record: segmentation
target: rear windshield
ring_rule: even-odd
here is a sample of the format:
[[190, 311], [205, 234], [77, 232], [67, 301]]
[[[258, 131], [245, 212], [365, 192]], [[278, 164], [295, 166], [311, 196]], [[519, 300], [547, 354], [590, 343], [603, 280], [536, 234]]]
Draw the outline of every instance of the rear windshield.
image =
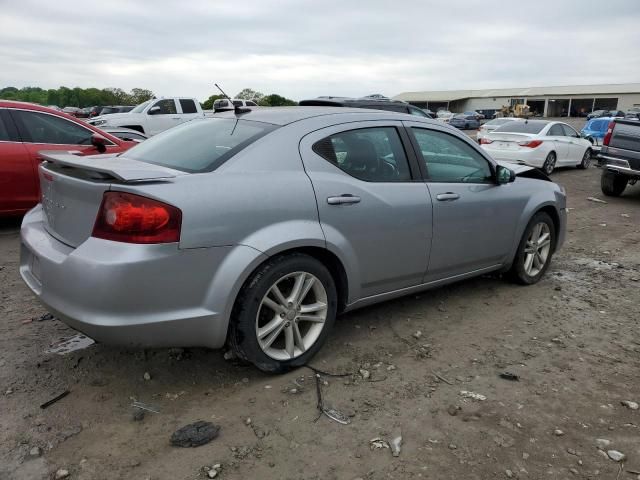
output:
[[494, 125], [496, 126], [503, 125], [509, 122], [514, 121], [513, 118], [497, 118], [485, 123], [485, 125]]
[[277, 128], [275, 125], [259, 122], [237, 119], [209, 118], [211, 119], [194, 120], [168, 130], [157, 136], [151, 138], [126, 152], [126, 157], [152, 164], [159, 165], [182, 171], [193, 173], [212, 171], [234, 155], [264, 135]]
[[513, 121], [501, 126], [497, 128], [494, 132], [521, 133], [537, 134], [548, 124], [545, 122], [523, 122]]

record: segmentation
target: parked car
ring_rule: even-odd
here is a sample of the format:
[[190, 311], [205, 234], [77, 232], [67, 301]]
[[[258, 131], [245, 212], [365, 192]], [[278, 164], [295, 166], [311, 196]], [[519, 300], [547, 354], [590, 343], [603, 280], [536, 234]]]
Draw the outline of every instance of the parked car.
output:
[[625, 113], [620, 110], [595, 110], [587, 115], [588, 120], [593, 118], [608, 117], [617, 117], [624, 118]]
[[475, 116], [471, 116], [464, 114], [454, 114], [450, 119], [448, 123], [452, 126], [462, 129], [476, 129], [480, 127], [480, 122]]
[[436, 112], [434, 112], [429, 109], [422, 109], [429, 117], [430, 118], [436, 118]]
[[105, 115], [117, 113], [125, 113], [129, 112], [135, 108], [135, 106], [105, 106], [100, 109], [99, 115]]
[[479, 121], [484, 119], [485, 117], [483, 114], [476, 111], [466, 111], [462, 113], [467, 116], [473, 117], [477, 120]]
[[58, 111], [62, 111], [62, 108], [56, 105], [49, 105], [45, 107]]
[[424, 110], [402, 101], [379, 98], [359, 98], [337, 97], [319, 97], [315, 99], [303, 100], [298, 104], [301, 106], [324, 106], [360, 108], [382, 110], [400, 113], [408, 113], [420, 117], [431, 118]]
[[250, 100], [238, 99], [231, 99], [231, 101], [224, 98], [215, 100], [213, 104], [213, 111], [216, 112], [229, 111], [233, 110], [237, 107], [256, 107], [258, 106], [256, 102]]
[[90, 124], [100, 127], [124, 127], [139, 131], [147, 136], [152, 136], [192, 119], [205, 117], [199, 102], [192, 98], [175, 97], [177, 98], [170, 98], [152, 99], [137, 106], [129, 112], [100, 115], [89, 120]]
[[81, 108], [68, 106], [69, 107], [64, 107], [61, 111], [69, 115], [73, 116], [77, 118], [86, 118]]
[[634, 120], [639, 120], [640, 118], [640, 107], [632, 107], [625, 112], [625, 117], [623, 118]]
[[72, 155], [48, 154], [40, 170], [45, 202], [25, 215], [21, 232], [21, 276], [50, 312], [69, 325], [104, 343], [144, 346], [202, 346], [219, 348], [226, 344], [240, 357], [269, 372], [279, 372], [308, 363], [326, 339], [338, 313], [493, 271], [505, 271], [523, 285], [540, 281], [566, 234], [566, 199], [564, 190], [541, 172], [528, 166], [498, 164], [464, 134], [427, 118], [389, 112], [347, 108], [278, 107], [254, 110], [238, 116], [230, 112], [189, 122], [143, 142], [117, 158], [106, 156], [80, 159]]
[[137, 143], [125, 142], [120, 139], [61, 112], [33, 104], [0, 100], [0, 216], [23, 214], [37, 204], [40, 199], [40, 191], [38, 177], [38, 166], [41, 161], [41, 151], [46, 150], [72, 151], [74, 155], [94, 155], [100, 153], [116, 153], [124, 151]]
[[621, 196], [628, 185], [635, 185], [640, 179], [640, 122], [633, 120], [614, 119], [610, 122], [604, 137], [602, 147], [598, 157], [598, 166], [603, 168], [601, 179], [601, 191], [608, 196]]
[[493, 119], [485, 123], [480, 126], [476, 135], [476, 138], [479, 144], [482, 138], [485, 138], [488, 134], [492, 132], [499, 127], [511, 121], [524, 121], [524, 118], [508, 117], [499, 118]]
[[599, 151], [602, 145], [602, 141], [606, 133], [609, 123], [614, 119], [611, 117], [599, 117], [597, 118], [593, 118], [587, 121], [585, 125], [580, 132], [582, 137], [591, 142], [593, 152]]
[[576, 166], [583, 169], [589, 168], [592, 157], [592, 145], [588, 140], [581, 138], [580, 134], [570, 126], [562, 122], [538, 120], [528, 120], [521, 122], [509, 122], [497, 128], [481, 140], [481, 145], [494, 159], [512, 162], [524, 162], [542, 169], [549, 176], [557, 166]]
[[103, 131], [108, 133], [122, 140], [129, 141], [137, 142], [138, 143], [147, 139], [148, 137], [142, 133], [136, 130], [120, 127], [104, 127]]
[[84, 118], [91, 118], [99, 115], [103, 107], [99, 106], [91, 106], [84, 109], [83, 108], [84, 114], [87, 116]]

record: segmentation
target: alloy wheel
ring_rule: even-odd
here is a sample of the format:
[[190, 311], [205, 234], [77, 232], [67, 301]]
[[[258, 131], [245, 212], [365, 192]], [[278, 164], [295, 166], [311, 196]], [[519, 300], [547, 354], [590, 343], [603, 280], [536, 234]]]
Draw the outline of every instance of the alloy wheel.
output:
[[588, 148], [583, 156], [582, 163], [581, 167], [587, 169], [590, 165], [592, 158], [591, 150], [589, 149]]
[[551, 232], [549, 226], [544, 221], [536, 224], [532, 230], [530, 235], [527, 240], [524, 252], [524, 269], [527, 275], [534, 277], [540, 273], [544, 267], [548, 259], [551, 248]]
[[294, 272], [283, 276], [272, 285], [264, 296], [257, 311], [255, 329], [259, 345], [263, 352], [268, 356], [277, 360], [289, 360], [300, 356], [316, 342], [322, 333], [327, 316], [328, 308], [327, 292], [321, 281], [315, 276], [307, 272]]
[[556, 156], [555, 153], [551, 152], [547, 155], [545, 162], [543, 166], [544, 172], [548, 175], [550, 175], [553, 171], [555, 167], [556, 160]]

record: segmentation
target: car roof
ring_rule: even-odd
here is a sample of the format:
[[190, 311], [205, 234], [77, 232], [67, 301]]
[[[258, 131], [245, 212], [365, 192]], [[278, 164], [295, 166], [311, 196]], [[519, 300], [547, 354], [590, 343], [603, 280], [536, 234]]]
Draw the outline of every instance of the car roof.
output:
[[414, 120], [423, 118], [413, 115], [383, 110], [357, 108], [339, 107], [306, 106], [293, 107], [271, 107], [252, 109], [245, 113], [237, 114], [232, 110], [216, 113], [213, 118], [237, 118], [273, 124], [280, 126], [315, 117], [331, 115], [354, 114], [359, 114], [363, 116], [405, 119], [410, 119]]
[[382, 106], [395, 105], [403, 105], [405, 106], [410, 105], [406, 102], [389, 99], [367, 98], [335, 97], [317, 97], [319, 98], [303, 100], [299, 102], [299, 106], [338, 106], [343, 107], [368, 105], [366, 106], [374, 106], [378, 105]]
[[14, 101], [4, 100], [0, 100], [0, 108], [14, 108], [39, 111], [56, 114], [56, 115], [74, 119], [74, 118], [59, 110], [28, 102]]

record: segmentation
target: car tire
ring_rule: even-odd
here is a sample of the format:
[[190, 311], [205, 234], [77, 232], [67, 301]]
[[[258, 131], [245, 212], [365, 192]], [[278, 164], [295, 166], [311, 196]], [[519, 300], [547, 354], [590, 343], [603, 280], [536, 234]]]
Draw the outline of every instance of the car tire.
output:
[[542, 170], [548, 175], [552, 175], [550, 174], [554, 171], [557, 159], [556, 153], [552, 151], [547, 156], [543, 165]]
[[628, 183], [628, 177], [616, 173], [605, 169], [602, 173], [601, 180], [601, 189], [603, 194], [607, 196], [617, 197], [621, 195], [624, 191]]
[[[513, 263], [509, 272], [511, 279], [517, 283], [524, 285], [530, 285], [538, 282], [542, 277], [548, 268], [552, 258], [554, 251], [556, 239], [556, 231], [554, 222], [548, 214], [544, 212], [538, 212], [532, 218], [525, 229], [517, 250]], [[538, 239], [543, 236], [542, 233], [549, 234], [543, 246], [533, 245], [532, 242], [537, 242], [536, 235], [536, 231], [538, 234]], [[539, 252], [537, 256], [535, 252]]]
[[[251, 363], [266, 373], [282, 373], [306, 364], [319, 350], [329, 334], [337, 313], [337, 294], [334, 279], [325, 266], [313, 257], [298, 252], [273, 258], [262, 265], [252, 274], [243, 287], [234, 306], [227, 341], [228, 345], [238, 357]], [[293, 290], [302, 274], [302, 290], [311, 281], [311, 286], [303, 298], [292, 299]], [[314, 311], [305, 317], [314, 317], [314, 321], [304, 320], [305, 314], [304, 309], [310, 310], [324, 303], [327, 307], [319, 311]], [[278, 296], [274, 294], [274, 286], [280, 294], [281, 301], [277, 300]]]
[[578, 164], [577, 168], [582, 169], [588, 169], [591, 163], [593, 154], [591, 149], [587, 148], [582, 158], [582, 160], [580, 164]]

